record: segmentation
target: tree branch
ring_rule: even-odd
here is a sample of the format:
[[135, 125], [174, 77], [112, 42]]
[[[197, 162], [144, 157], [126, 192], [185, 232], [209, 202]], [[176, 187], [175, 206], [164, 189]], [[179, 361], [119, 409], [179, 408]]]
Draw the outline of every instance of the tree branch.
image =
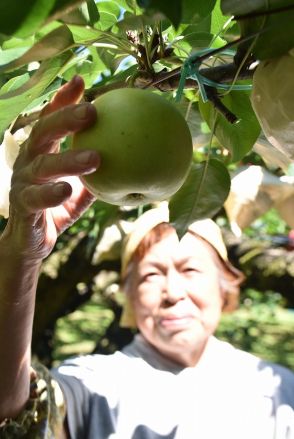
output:
[[[133, 82], [133, 86], [139, 88], [155, 88], [163, 92], [177, 90], [179, 84], [181, 69], [177, 68], [169, 72], [160, 72], [152, 75], [145, 72], [139, 72]], [[238, 66], [233, 63], [225, 65], [200, 69], [200, 73], [205, 77], [213, 81], [221, 83], [229, 83], [236, 79], [236, 75], [238, 72]], [[102, 86], [95, 86], [88, 90], [85, 90], [84, 97], [85, 101], [90, 102], [108, 91], [129, 86], [129, 82], [124, 81], [120, 81]], [[26, 115], [20, 115], [16, 120], [11, 131], [13, 133], [19, 129], [33, 123], [38, 120], [41, 111], [37, 111]], [[249, 70], [248, 66], [242, 69], [238, 75], [238, 80], [252, 78], [253, 74], [253, 70]], [[187, 79], [185, 86], [186, 89], [197, 89], [198, 85], [196, 81], [192, 79]]]
[[287, 5], [289, 6], [285, 6], [269, 10], [263, 11], [254, 11], [246, 14], [234, 16], [234, 20], [240, 21], [241, 20], [249, 19], [266, 16], [272, 15], [289, 11], [294, 9], [294, 5]]
[[[208, 68], [204, 68], [199, 70], [202, 76], [215, 82], [224, 83], [229, 83], [235, 80], [239, 67], [234, 63]], [[180, 69], [176, 69], [171, 72], [161, 72], [157, 74], [154, 80], [150, 80], [148, 84], [141, 88], [154, 87], [164, 92], [176, 90], [178, 88], [181, 71]], [[240, 71], [238, 76], [238, 80], [251, 79], [253, 75], [253, 70], [249, 70], [247, 67]], [[187, 79], [185, 86], [186, 89], [195, 89], [197, 86], [197, 82], [192, 79]], [[135, 85], [137, 86], [137, 81], [135, 81]], [[140, 78], [137, 79], [140, 81]]]
[[205, 86], [206, 93], [209, 100], [213, 105], [229, 122], [233, 124], [237, 122], [239, 120], [238, 119], [235, 114], [232, 113], [222, 102], [220, 98], [217, 93], [217, 91], [214, 87]]

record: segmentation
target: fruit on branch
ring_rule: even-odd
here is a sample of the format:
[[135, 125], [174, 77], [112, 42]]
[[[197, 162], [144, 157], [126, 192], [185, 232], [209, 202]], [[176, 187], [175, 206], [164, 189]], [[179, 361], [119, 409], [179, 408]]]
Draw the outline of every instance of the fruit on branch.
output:
[[189, 128], [183, 116], [173, 104], [159, 94], [145, 90], [133, 88], [123, 88], [108, 92], [97, 98], [94, 102], [97, 112], [97, 122], [90, 128], [74, 135], [72, 145], [73, 149], [85, 149], [92, 148], [98, 151], [101, 157], [101, 164], [98, 170], [91, 174], [82, 177], [82, 181], [89, 190], [99, 199], [112, 204], [134, 206], [168, 199], [181, 187], [189, 171], [192, 159], [192, 140]]
[[253, 77], [253, 88], [251, 98], [252, 105], [258, 119], [265, 135], [270, 143], [289, 158], [294, 160], [294, 89], [293, 85], [294, 65], [294, 57], [290, 53], [281, 57], [263, 61], [258, 66]]

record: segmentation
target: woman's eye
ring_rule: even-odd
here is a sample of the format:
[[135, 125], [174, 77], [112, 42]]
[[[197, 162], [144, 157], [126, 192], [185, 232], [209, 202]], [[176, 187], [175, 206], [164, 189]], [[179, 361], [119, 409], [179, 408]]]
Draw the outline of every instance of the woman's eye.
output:
[[183, 271], [185, 272], [183, 273], [196, 273], [200, 271], [196, 268], [194, 267], [193, 267], [185, 267]]
[[159, 277], [159, 273], [157, 272], [148, 272], [150, 273], [146, 273], [143, 277], [143, 280], [146, 281], [150, 281], [154, 280], [158, 275]]

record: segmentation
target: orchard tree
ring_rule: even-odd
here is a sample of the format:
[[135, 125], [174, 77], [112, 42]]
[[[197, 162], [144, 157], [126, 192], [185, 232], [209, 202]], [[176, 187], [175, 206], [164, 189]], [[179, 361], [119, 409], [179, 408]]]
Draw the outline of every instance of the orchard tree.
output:
[[[31, 0], [21, 3], [15, 0], [2, 0], [0, 8], [1, 51], [0, 56], [0, 130], [3, 134], [8, 129], [12, 133], [34, 122], [38, 117], [41, 108], [61, 85], [77, 74], [82, 76], [86, 85], [85, 100], [91, 101], [112, 88], [135, 87], [157, 90], [178, 105], [185, 114], [195, 140], [195, 163], [185, 184], [170, 202], [171, 219], [175, 220], [179, 230], [183, 230], [191, 220], [213, 215], [222, 207], [230, 188], [230, 179], [227, 167], [239, 163], [252, 149], [262, 129], [250, 102], [254, 72], [260, 61], [281, 57], [289, 52], [294, 45], [294, 31], [293, 27], [294, 9], [292, 0], [263, 0], [243, 2], [239, 0], [136, 0], [95, 1], [51, 0]], [[212, 131], [198, 150], [197, 139], [203, 130]], [[263, 116], [262, 111], [268, 111], [262, 101], [258, 112], [259, 122]], [[267, 76], [267, 72], [259, 74], [259, 83]], [[267, 86], [279, 89], [279, 83], [272, 83]], [[279, 119], [279, 115], [275, 113], [273, 118]], [[290, 73], [286, 80], [292, 81]], [[281, 64], [280, 75], [284, 71]], [[179, 157], [182, 150], [179, 144]]]
[[[180, 235], [193, 220], [214, 216], [220, 211], [230, 191], [230, 172], [249, 159], [264, 165], [263, 152], [255, 148], [260, 136], [266, 136], [272, 143], [265, 152], [266, 162], [276, 164], [276, 157], [282, 155], [290, 166], [294, 156], [291, 135], [292, 117], [294, 54], [290, 52], [294, 45], [294, 6], [292, 0], [95, 0], [29, 0], [22, 2], [15, 0], [2, 0], [0, 6], [0, 134], [4, 145], [24, 137], [38, 118], [42, 109], [59, 88], [77, 74], [83, 77], [86, 87], [83, 99], [91, 101], [110, 90], [127, 87], [149, 89], [160, 94], [177, 106], [184, 115], [191, 131], [194, 147], [193, 166], [184, 184], [169, 201], [170, 216]], [[102, 261], [94, 269], [90, 262], [106, 225], [137, 213], [98, 201], [81, 220], [60, 239], [56, 249], [62, 250], [73, 237], [82, 236], [77, 245], [85, 257], [77, 271], [76, 252], [72, 252], [57, 283], [51, 286], [50, 296], [43, 292], [35, 333], [43, 333], [57, 317], [73, 309], [89, 295], [84, 294], [77, 299], [73, 293], [77, 284], [83, 282], [89, 286], [94, 275], [107, 268]], [[48, 290], [48, 275], [44, 274], [44, 282], [40, 279], [40, 289], [46, 284]], [[63, 148], [69, 148], [69, 139], [64, 139]], [[181, 144], [177, 153], [181, 157]], [[52, 287], [56, 291], [52, 299]], [[49, 308], [43, 305], [50, 302]]]

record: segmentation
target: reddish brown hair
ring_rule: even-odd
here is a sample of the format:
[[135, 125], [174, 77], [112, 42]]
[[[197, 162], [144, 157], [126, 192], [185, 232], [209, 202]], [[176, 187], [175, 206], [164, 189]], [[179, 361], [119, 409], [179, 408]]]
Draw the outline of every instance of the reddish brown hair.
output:
[[[210, 250], [215, 263], [219, 270], [221, 288], [224, 295], [224, 305], [223, 309], [227, 311], [231, 311], [237, 307], [239, 294], [240, 286], [244, 279], [243, 274], [236, 269], [235, 274], [231, 271], [212, 245], [192, 231], [187, 231], [204, 242]], [[136, 249], [130, 260], [126, 274], [122, 282], [122, 288], [125, 289], [130, 274], [133, 268], [133, 263], [138, 263], [152, 246], [171, 233], [175, 229], [170, 224], [165, 222], [157, 225], [144, 237]]]

